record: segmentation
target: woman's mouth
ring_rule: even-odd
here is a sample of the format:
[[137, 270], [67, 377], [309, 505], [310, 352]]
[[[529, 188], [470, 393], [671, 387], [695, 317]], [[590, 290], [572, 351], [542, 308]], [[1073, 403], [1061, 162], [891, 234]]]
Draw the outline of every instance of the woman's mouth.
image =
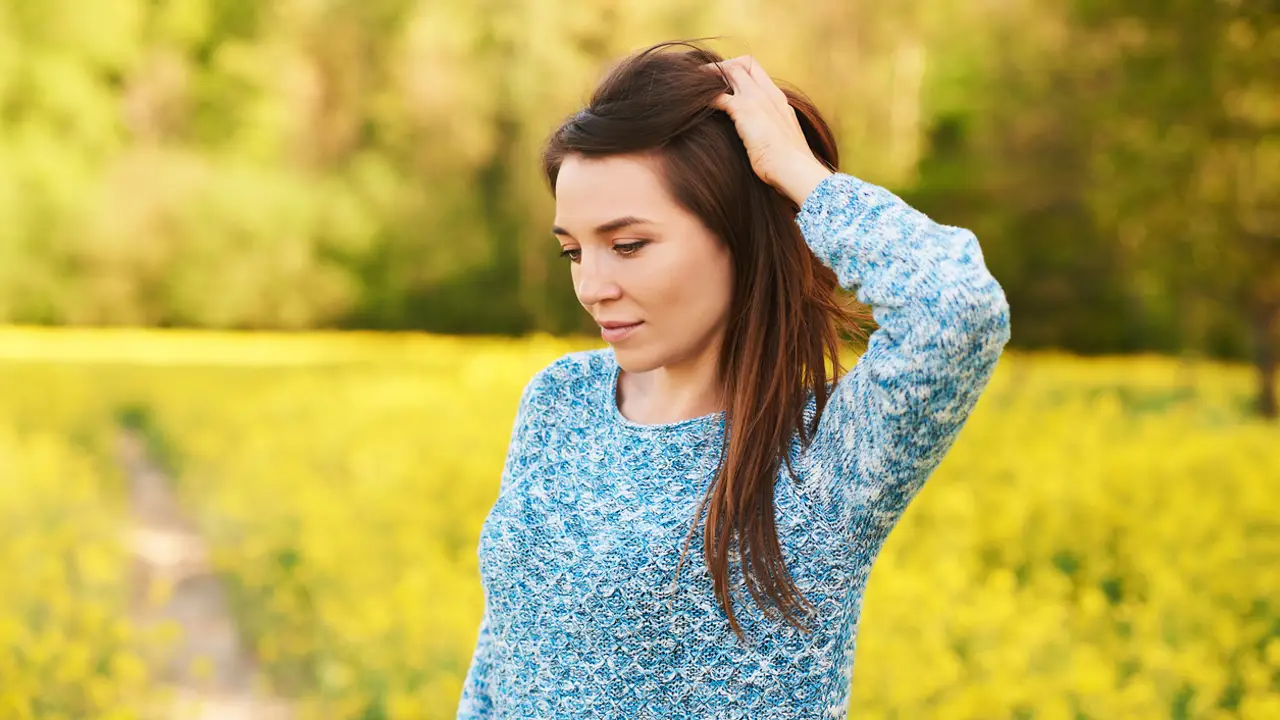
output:
[[601, 333], [602, 337], [606, 342], [615, 343], [627, 338], [637, 330], [643, 323], [643, 320], [632, 324], [614, 327], [607, 327], [601, 326]]

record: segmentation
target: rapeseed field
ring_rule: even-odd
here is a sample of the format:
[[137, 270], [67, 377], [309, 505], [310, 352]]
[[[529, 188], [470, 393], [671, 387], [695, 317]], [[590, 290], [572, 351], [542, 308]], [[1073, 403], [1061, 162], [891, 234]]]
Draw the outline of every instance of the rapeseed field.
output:
[[[483, 600], [474, 553], [479, 529], [494, 498], [519, 393], [532, 374], [562, 353], [599, 344], [542, 337], [508, 340], [352, 333], [263, 334], [15, 329], [0, 331], [0, 554], [6, 575], [0, 598], [0, 718], [138, 718], [151, 687], [139, 648], [149, 641], [129, 625], [126, 612], [125, 485], [111, 442], [120, 425], [142, 431], [213, 549], [213, 559], [232, 591], [234, 613], [278, 693], [295, 699], [301, 718], [451, 718], [473, 648]], [[1241, 366], [1153, 357], [1091, 359], [1010, 351], [952, 451], [890, 537], [871, 576], [861, 619], [851, 718], [1277, 718], [1280, 710], [1280, 427], [1248, 417], [1251, 371]]]

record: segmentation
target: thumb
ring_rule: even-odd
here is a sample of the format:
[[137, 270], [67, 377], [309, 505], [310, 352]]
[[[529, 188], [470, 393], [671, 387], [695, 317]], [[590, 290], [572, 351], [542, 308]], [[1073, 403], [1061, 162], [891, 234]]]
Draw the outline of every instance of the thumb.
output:
[[711, 100], [711, 106], [715, 108], [726, 112], [732, 114], [733, 111], [732, 102], [734, 95], [727, 93], [722, 93]]

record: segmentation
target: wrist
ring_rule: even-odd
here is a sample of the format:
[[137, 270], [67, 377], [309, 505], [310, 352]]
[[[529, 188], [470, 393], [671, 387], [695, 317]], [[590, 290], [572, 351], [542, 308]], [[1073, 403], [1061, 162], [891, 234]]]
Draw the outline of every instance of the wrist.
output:
[[823, 165], [813, 154], [806, 157], [797, 159], [786, 165], [780, 173], [775, 187], [790, 199], [796, 207], [800, 207], [812, 192], [824, 179], [834, 173]]

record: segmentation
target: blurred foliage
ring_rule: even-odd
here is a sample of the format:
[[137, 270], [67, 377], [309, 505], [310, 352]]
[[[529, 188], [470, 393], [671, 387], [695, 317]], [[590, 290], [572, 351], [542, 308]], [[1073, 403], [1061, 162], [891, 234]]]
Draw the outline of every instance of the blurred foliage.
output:
[[[180, 493], [211, 543], [215, 562], [231, 581], [236, 614], [277, 691], [297, 700], [298, 717], [453, 718], [483, 605], [474, 544], [494, 496], [519, 393], [528, 378], [557, 355], [589, 344], [543, 337], [520, 341], [426, 336], [34, 330], [0, 332], [0, 386], [13, 389], [0, 404], [0, 515], [19, 534], [0, 534], [0, 551], [19, 582], [0, 599], [0, 637], [8, 637], [0, 709], [42, 703], [75, 717], [131, 713], [127, 691], [137, 692], [136, 670], [119, 646], [110, 579], [120, 560], [101, 535], [121, 486], [114, 469], [90, 472], [114, 413], [123, 412], [164, 446]], [[1274, 718], [1280, 709], [1280, 576], [1262, 570], [1280, 561], [1280, 509], [1274, 487], [1280, 449], [1277, 427], [1248, 416], [1251, 374], [1244, 365], [1157, 358], [1100, 359], [1008, 352], [956, 445], [882, 550], [863, 602], [851, 718]], [[43, 635], [25, 630], [22, 619], [51, 610], [94, 617], [94, 623], [46, 625]], [[83, 575], [68, 576], [60, 558], [83, 563]], [[15, 446], [8, 425], [36, 439]], [[85, 666], [85, 656], [117, 659]]]
[[268, 328], [354, 327], [500, 334], [589, 330], [550, 238], [551, 199], [536, 171], [538, 146], [557, 122], [577, 108], [610, 61], [652, 41], [721, 35], [712, 45], [727, 56], [751, 52], [779, 79], [796, 81], [831, 117], [845, 150], [844, 170], [895, 189], [942, 222], [975, 228], [1016, 315], [1013, 345], [1086, 351], [1184, 351], [1272, 362], [1280, 301], [1280, 87], [1280, 4], [1273, 0], [1091, 0], [776, 4], [757, 0], [667, 1], [434, 0], [118, 0], [112, 3], [0, 0], [0, 287], [0, 323]]

